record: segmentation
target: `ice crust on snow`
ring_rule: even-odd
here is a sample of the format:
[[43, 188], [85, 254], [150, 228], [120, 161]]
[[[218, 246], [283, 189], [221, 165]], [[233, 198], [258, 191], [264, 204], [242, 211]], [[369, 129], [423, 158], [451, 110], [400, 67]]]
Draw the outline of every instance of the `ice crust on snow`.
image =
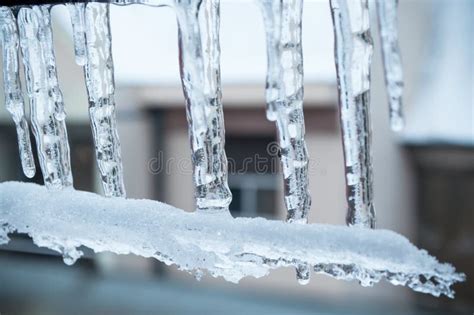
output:
[[0, 244], [9, 243], [8, 233], [26, 233], [32, 237], [36, 245], [49, 248], [62, 253], [65, 263], [72, 264], [83, 254], [78, 247], [85, 246], [97, 252], [106, 251], [121, 254], [133, 254], [157, 259], [169, 265], [174, 264], [183, 270], [200, 275], [205, 271], [216, 278], [220, 276], [229, 281], [237, 282], [245, 276], [261, 277], [268, 274], [271, 269], [305, 264], [313, 266], [313, 271], [346, 280], [357, 280], [364, 286], [370, 286], [384, 278], [395, 285], [406, 285], [414, 290], [438, 296], [442, 294], [452, 297], [454, 293], [450, 287], [453, 283], [463, 281], [465, 276], [456, 272], [453, 266], [439, 262], [425, 251], [417, 248], [401, 235], [387, 230], [375, 230], [353, 227], [318, 224], [292, 224], [260, 218], [232, 218], [227, 214], [204, 213], [200, 212], [189, 213], [158, 201], [117, 198], [105, 198], [96, 194], [68, 189], [50, 192], [43, 186], [27, 183], [5, 182], [0, 184]]

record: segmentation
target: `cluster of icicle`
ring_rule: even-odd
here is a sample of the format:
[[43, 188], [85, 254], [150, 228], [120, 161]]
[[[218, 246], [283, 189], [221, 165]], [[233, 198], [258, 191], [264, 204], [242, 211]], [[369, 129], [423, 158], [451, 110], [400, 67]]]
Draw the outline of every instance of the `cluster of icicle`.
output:
[[[49, 189], [57, 190], [73, 186], [66, 123], [65, 107], [57, 76], [50, 15], [51, 5], [33, 5], [13, 8], [0, 7], [0, 18], [6, 105], [16, 124], [21, 159], [25, 175], [31, 177], [36, 174], [20, 83], [19, 60], [20, 50], [25, 71], [26, 85], [30, 106], [30, 118], [45, 186]], [[138, 3], [154, 6], [171, 6], [178, 20], [181, 76], [186, 105], [192, 156], [196, 203], [197, 209], [209, 212], [227, 213], [232, 197], [227, 181], [227, 161], [224, 149], [224, 122], [221, 98], [219, 28], [219, 0], [114, 0], [108, 2], [122, 5]], [[305, 132], [303, 109], [303, 64], [301, 35], [303, 0], [256, 0], [261, 9], [266, 30], [268, 73], [266, 83], [267, 118], [276, 123], [283, 172], [285, 201], [288, 222], [306, 223], [311, 202], [308, 186], [308, 154], [304, 138]], [[345, 164], [348, 209], [347, 224], [370, 228], [375, 228], [375, 214], [373, 205], [371, 153], [371, 130], [369, 117], [371, 56], [373, 51], [367, 0], [330, 0], [335, 34], [335, 54], [340, 104], [340, 116]], [[109, 13], [110, 3], [87, 2], [67, 4], [72, 21], [76, 63], [83, 67], [89, 101], [89, 111], [97, 159], [105, 195], [109, 197], [125, 197], [120, 147], [115, 114], [113, 61]], [[397, 0], [376, 0], [390, 108], [390, 115], [393, 129], [400, 129], [403, 123], [401, 112], [402, 74], [397, 38]], [[300, 264], [297, 268], [299, 282], [307, 283], [311, 266]]]
[[[39, 160], [45, 184], [50, 189], [62, 189], [73, 185], [70, 161], [70, 152], [65, 121], [66, 117], [64, 102], [57, 75], [51, 23], [50, 5], [22, 7], [14, 14], [9, 7], [0, 7], [2, 35], [4, 82], [7, 109], [11, 112], [17, 127], [20, 152], [24, 172], [27, 177], [35, 176], [35, 168], [27, 121], [24, 115], [24, 104], [21, 89], [19, 69], [19, 54], [20, 48], [25, 72], [26, 88], [30, 105], [30, 116], [33, 133], [35, 137]], [[110, 31], [108, 15], [108, 5], [92, 3], [86, 6], [80, 3], [72, 7], [71, 13], [75, 30], [76, 58], [79, 64], [84, 66], [89, 103], [89, 110], [98, 163], [106, 196], [125, 196], [119, 141], [116, 125], [114, 97], [113, 64], [112, 60]]]

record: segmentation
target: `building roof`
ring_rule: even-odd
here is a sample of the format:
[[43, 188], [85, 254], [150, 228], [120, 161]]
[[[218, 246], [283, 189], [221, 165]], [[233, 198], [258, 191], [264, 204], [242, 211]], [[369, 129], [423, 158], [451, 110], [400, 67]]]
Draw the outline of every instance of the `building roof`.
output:
[[419, 84], [420, 88], [413, 104], [407, 109], [407, 126], [403, 136], [405, 142], [412, 144], [450, 144], [468, 146], [474, 146], [474, 86], [473, 73], [474, 40], [472, 32], [474, 25], [472, 14], [474, 10], [474, 2], [468, 1], [445, 1], [438, 4], [431, 39], [432, 43], [429, 47], [429, 57], [420, 74], [421, 81]]

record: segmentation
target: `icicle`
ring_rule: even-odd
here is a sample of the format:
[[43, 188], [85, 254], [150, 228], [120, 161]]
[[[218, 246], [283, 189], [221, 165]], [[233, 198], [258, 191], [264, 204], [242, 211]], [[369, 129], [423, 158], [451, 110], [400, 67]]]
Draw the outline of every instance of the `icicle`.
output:
[[[311, 204], [311, 199], [308, 189], [308, 155], [304, 137], [305, 131], [303, 111], [303, 62], [301, 36], [301, 28], [303, 0], [284, 0], [280, 1], [264, 0], [258, 1], [262, 9], [266, 31], [267, 47], [267, 79], [266, 88], [267, 118], [276, 122], [278, 132], [279, 144], [281, 148], [281, 161], [285, 184], [285, 202], [288, 212], [287, 221], [292, 222], [301, 222], [306, 223], [308, 214]], [[310, 275], [309, 266], [301, 265], [297, 267], [297, 278], [301, 284], [308, 284]]]
[[89, 100], [89, 112], [92, 128], [98, 164], [101, 175], [105, 196], [125, 197], [125, 189], [123, 179], [123, 171], [115, 108], [114, 91], [115, 91], [109, 19], [109, 4], [97, 3], [88, 3], [85, 10], [85, 25], [87, 58], [85, 68], [86, 83]]
[[285, 199], [289, 221], [307, 221], [307, 215], [310, 207], [311, 201], [308, 189], [308, 156], [304, 136], [305, 132], [303, 110], [303, 60], [302, 55], [301, 30], [302, 0], [286, 0], [280, 1], [260, 0], [266, 27], [268, 64], [266, 91], [268, 118], [276, 121], [281, 152], [281, 159], [285, 183]]
[[335, 36], [335, 54], [339, 93], [340, 117], [345, 162], [346, 190], [348, 206], [347, 219], [347, 224], [375, 228], [375, 214], [372, 197], [372, 171], [370, 146], [371, 142], [371, 130], [369, 117], [370, 67], [373, 49], [370, 33], [368, 4], [366, 0], [330, 0]]
[[18, 54], [19, 44], [19, 38], [17, 26], [15, 18], [10, 8], [4, 7], [0, 7], [0, 19], [1, 31], [0, 36], [3, 52], [3, 73], [5, 102], [6, 108], [11, 115], [15, 123], [17, 133], [20, 156], [23, 172], [27, 177], [32, 178], [36, 172], [29, 132], [28, 124], [24, 112], [25, 106], [21, 89], [21, 84], [19, 74], [19, 58]]
[[377, 13], [381, 40], [385, 74], [385, 79], [389, 101], [390, 122], [392, 130], [399, 131], [403, 128], [404, 123], [402, 110], [403, 76], [400, 51], [398, 41], [398, 32], [397, 28], [398, 24], [397, 12], [398, 0], [376, 0]]
[[86, 64], [86, 54], [85, 21], [85, 3], [70, 3], [66, 5], [69, 11], [70, 16], [72, 25], [75, 55], [75, 59], [77, 64], [82, 66]]
[[59, 87], [57, 75], [56, 70], [56, 62], [54, 53], [51, 23], [51, 17], [50, 12], [51, 6], [47, 5], [33, 7], [41, 18], [45, 27], [42, 27], [41, 39], [41, 43], [44, 47], [44, 57], [48, 68], [47, 77], [48, 82], [49, 86], [54, 102], [54, 112], [55, 118], [59, 120], [63, 120], [67, 117], [64, 108], [63, 97]]
[[[185, 95], [193, 164], [193, 172], [197, 205], [198, 210], [215, 210], [227, 212], [232, 197], [227, 182], [227, 161], [224, 149], [224, 128], [223, 113], [221, 101], [219, 57], [220, 53], [218, 32], [219, 26], [219, 0], [197, 0], [185, 1], [177, 0], [175, 6], [179, 31], [180, 68], [183, 91]], [[207, 42], [203, 42], [198, 21], [198, 13], [201, 1], [206, 20], [204, 33], [207, 37]]]
[[30, 8], [21, 8], [18, 17], [18, 22], [20, 34], [20, 43], [22, 51], [28, 95], [30, 100], [30, 106], [31, 120], [37, 145], [40, 164], [43, 174], [45, 185], [49, 188], [58, 189], [72, 185], [72, 176], [70, 162], [69, 147], [65, 122], [64, 106], [61, 92], [58, 85], [53, 47], [49, 10], [49, 6], [34, 6]]

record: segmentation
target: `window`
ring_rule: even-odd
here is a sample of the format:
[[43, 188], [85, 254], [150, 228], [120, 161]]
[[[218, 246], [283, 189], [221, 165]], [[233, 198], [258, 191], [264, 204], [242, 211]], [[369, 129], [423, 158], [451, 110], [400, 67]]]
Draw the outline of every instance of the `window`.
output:
[[248, 217], [255, 217], [260, 216], [270, 218], [275, 217], [276, 213], [276, 199], [279, 180], [278, 169], [278, 159], [275, 151], [276, 145], [275, 141], [272, 137], [252, 136], [240, 137], [228, 136], [226, 140], [226, 149], [229, 166], [229, 186], [233, 195], [233, 200], [230, 206], [230, 210], [233, 216]]

